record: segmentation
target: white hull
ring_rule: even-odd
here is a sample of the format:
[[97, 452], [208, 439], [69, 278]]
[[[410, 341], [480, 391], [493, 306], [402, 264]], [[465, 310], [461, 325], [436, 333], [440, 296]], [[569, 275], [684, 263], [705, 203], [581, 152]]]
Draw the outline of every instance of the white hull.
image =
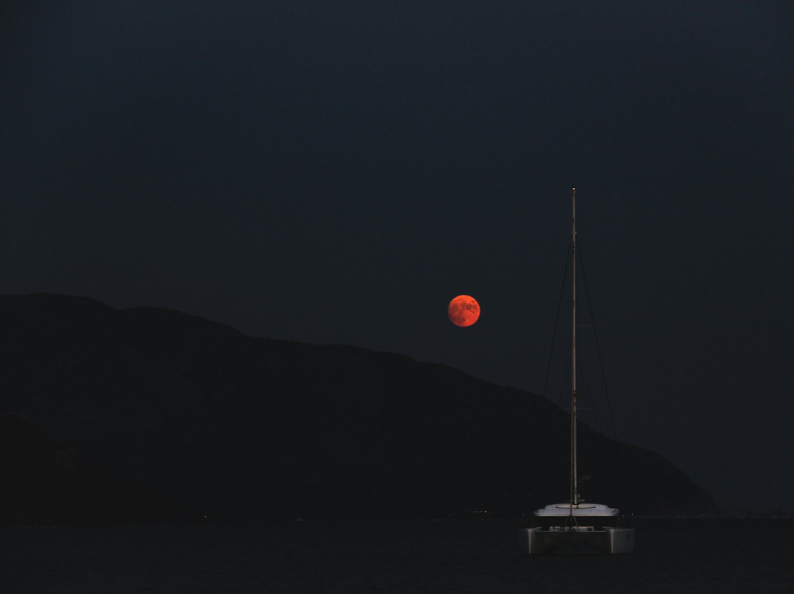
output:
[[624, 554], [634, 552], [634, 528], [623, 528], [607, 527], [602, 530], [546, 530], [539, 528], [527, 528], [519, 529], [520, 546], [523, 553], [532, 555], [551, 554], [561, 547], [567, 548], [572, 547], [587, 546], [598, 550], [604, 554]]

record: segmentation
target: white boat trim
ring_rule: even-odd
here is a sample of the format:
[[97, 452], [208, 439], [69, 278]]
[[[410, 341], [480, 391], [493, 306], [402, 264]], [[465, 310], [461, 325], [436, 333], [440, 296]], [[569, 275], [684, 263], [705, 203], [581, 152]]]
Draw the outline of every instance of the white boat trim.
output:
[[533, 513], [537, 517], [543, 517], [556, 516], [567, 517], [571, 515], [577, 516], [588, 516], [611, 517], [619, 515], [619, 510], [602, 504], [582, 503], [573, 506], [568, 503], [562, 503], [558, 504], [553, 504], [537, 510]]

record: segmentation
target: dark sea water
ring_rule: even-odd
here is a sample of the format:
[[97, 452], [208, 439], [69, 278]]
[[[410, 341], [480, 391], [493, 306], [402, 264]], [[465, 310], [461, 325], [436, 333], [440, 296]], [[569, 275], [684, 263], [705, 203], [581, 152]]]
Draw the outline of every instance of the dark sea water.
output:
[[0, 528], [0, 593], [87, 593], [188, 592], [194, 593], [339, 592], [493, 592], [518, 593], [561, 592], [794, 592], [794, 520], [700, 520], [646, 520], [637, 522], [636, 552], [625, 556], [574, 556], [530, 557], [519, 554], [516, 521], [372, 522], [339, 522], [244, 525], [230, 524], [92, 527]]

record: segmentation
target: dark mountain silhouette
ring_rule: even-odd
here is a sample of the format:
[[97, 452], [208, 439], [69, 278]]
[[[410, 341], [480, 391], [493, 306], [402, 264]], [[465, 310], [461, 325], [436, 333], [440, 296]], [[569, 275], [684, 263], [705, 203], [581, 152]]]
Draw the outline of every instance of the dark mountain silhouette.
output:
[[122, 478], [112, 478], [94, 466], [81, 460], [67, 444], [52, 437], [25, 417], [10, 412], [0, 416], [0, 525], [46, 525], [72, 523], [95, 524], [126, 522], [162, 522], [195, 519], [197, 512], [188, 513], [179, 505]]
[[[210, 518], [242, 520], [300, 518], [429, 517], [461, 516], [488, 509], [489, 515], [516, 516], [540, 506], [568, 499], [568, 415], [535, 394], [493, 385], [444, 366], [417, 362], [407, 357], [346, 346], [321, 346], [249, 337], [225, 325], [154, 307], [117, 310], [86, 298], [48, 295], [0, 296], [0, 410], [9, 411], [0, 427], [2, 448], [3, 522], [36, 522], [155, 521]], [[658, 454], [609, 439], [582, 424], [579, 433], [584, 497], [637, 513], [699, 513], [715, 510], [712, 498]]]

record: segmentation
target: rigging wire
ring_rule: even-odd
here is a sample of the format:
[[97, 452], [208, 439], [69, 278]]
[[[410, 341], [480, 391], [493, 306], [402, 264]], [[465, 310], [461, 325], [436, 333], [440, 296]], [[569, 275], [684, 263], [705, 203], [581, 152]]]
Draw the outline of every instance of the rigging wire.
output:
[[545, 381], [544, 380], [543, 396], [545, 399], [547, 390], [549, 377], [551, 368], [555, 342], [562, 302], [565, 284], [565, 280], [567, 276], [567, 270], [571, 252], [571, 242], [569, 242], [568, 247], [565, 266], [558, 305], [553, 334], [549, 359]]
[[581, 266], [587, 300], [590, 313], [598, 356], [608, 407], [611, 422], [615, 441], [618, 441], [608, 390], [600, 348], [595, 321], [592, 310], [592, 304], [588, 287], [583, 259], [583, 252], [580, 240], [579, 245], [579, 259]]
[[585, 378], [584, 372], [581, 366], [577, 363], [577, 368], [585, 388], [585, 391], [588, 397], [589, 402], [599, 431], [604, 434], [603, 428], [602, 427], [592, 399], [591, 392]]
[[567, 378], [566, 379], [563, 374], [562, 378], [559, 392], [552, 401], [555, 406], [560, 410], [563, 410], [562, 405], [557, 403], [562, 401], [565, 390]]

